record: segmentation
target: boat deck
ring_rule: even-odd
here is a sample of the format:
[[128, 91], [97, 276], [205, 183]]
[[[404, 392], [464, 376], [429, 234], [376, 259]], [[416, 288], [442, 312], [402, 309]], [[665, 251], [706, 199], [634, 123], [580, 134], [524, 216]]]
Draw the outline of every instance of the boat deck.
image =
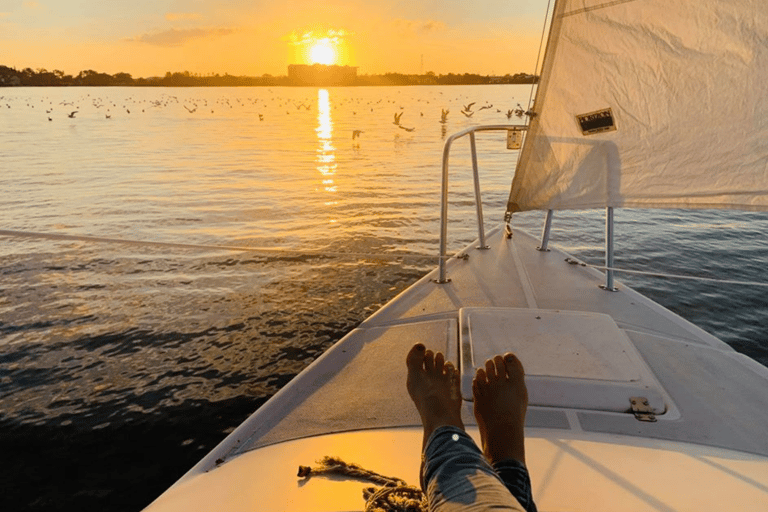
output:
[[[448, 265], [449, 283], [435, 284], [433, 272], [372, 316], [279, 392], [156, 503], [174, 509], [195, 496], [216, 495], [211, 489], [241, 489], [248, 504], [264, 483], [286, 491], [268, 493], [270, 504], [249, 510], [354, 510], [362, 508], [359, 483], [314, 479], [304, 484], [292, 477], [298, 464], [308, 465], [326, 455], [339, 455], [370, 469], [418, 483], [420, 420], [405, 390], [405, 354], [416, 341], [445, 353], [463, 374], [463, 395], [469, 400], [468, 385], [476, 367], [493, 354], [509, 350], [518, 353], [525, 367], [530, 403], [526, 424], [528, 463], [539, 510], [719, 510], [727, 507], [742, 510], [768, 510], [768, 370], [695, 326], [618, 282], [618, 292], [603, 291], [604, 276], [599, 271], [564, 261], [568, 255], [556, 250], [537, 252], [537, 240], [520, 231], [508, 240], [500, 231], [489, 237], [490, 250], [466, 249], [467, 259], [452, 259]], [[631, 410], [631, 398], [646, 399], [654, 410], [656, 421], [640, 421]], [[465, 400], [462, 413], [465, 424], [474, 433], [471, 401]], [[346, 486], [357, 486], [349, 498]], [[289, 493], [282, 504], [281, 492]]]
[[[706, 511], [730, 510], [764, 512], [768, 506], [768, 472], [765, 458], [694, 445], [664, 442], [645, 442], [641, 439], [587, 435], [582, 432], [529, 429], [527, 443], [528, 468], [532, 478], [533, 494], [539, 511], [639, 512]], [[181, 481], [148, 509], [161, 511], [226, 510], [230, 512], [277, 511], [288, 512], [359, 511], [364, 508], [363, 489], [371, 484], [345, 478], [320, 476], [306, 480], [295, 476], [299, 465], [313, 465], [321, 456], [334, 455], [384, 475], [398, 477], [413, 485], [419, 485], [421, 427], [371, 430], [315, 436], [268, 446], [237, 457], [216, 470]], [[479, 442], [478, 429], [469, 427], [468, 432]]]

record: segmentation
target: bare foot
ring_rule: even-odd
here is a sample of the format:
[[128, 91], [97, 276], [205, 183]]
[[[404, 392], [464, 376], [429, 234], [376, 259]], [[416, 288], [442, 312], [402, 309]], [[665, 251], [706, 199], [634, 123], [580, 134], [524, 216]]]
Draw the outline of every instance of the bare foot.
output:
[[464, 429], [463, 423], [461, 419], [461, 399], [457, 373], [452, 363], [446, 362], [442, 353], [435, 354], [430, 350], [426, 350], [424, 345], [419, 343], [414, 346], [409, 352], [406, 359], [406, 364], [408, 369], [407, 386], [408, 391], [420, 415], [424, 429], [423, 449], [434, 430], [442, 426], [453, 426]]
[[485, 368], [479, 368], [473, 381], [474, 413], [480, 431], [483, 453], [491, 463], [509, 459], [514, 459], [525, 464], [524, 438], [524, 429], [525, 417], [528, 401], [527, 389], [524, 380], [524, 372], [522, 364], [516, 356], [508, 353], [503, 356], [498, 355], [485, 363]]

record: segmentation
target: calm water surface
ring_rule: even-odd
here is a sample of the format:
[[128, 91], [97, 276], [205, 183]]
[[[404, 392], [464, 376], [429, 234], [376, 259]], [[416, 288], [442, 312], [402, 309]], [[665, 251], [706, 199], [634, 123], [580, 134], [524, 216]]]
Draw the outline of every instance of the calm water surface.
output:
[[[222, 88], [202, 89], [108, 88], [0, 89], [0, 229], [164, 242], [279, 249], [287, 252], [273, 254], [9, 237], [0, 238], [0, 444], [6, 462], [3, 476], [13, 490], [0, 500], [29, 509], [141, 509], [286, 382], [372, 312], [435, 266], [434, 260], [393, 260], [327, 257], [295, 253], [305, 251], [435, 255], [439, 225], [440, 158], [445, 136], [471, 125], [509, 122], [505, 113], [528, 100], [530, 90], [523, 86], [382, 88]], [[617, 211], [617, 266], [723, 279], [763, 281], [768, 257], [768, 215], [748, 212]], [[766, 288], [619, 275], [620, 279], [768, 366]], [[502, 134], [481, 134], [478, 143], [488, 229], [500, 223], [517, 152], [506, 150]], [[589, 263], [602, 263], [603, 220], [600, 212], [557, 213], [552, 242]], [[452, 156], [451, 250], [458, 250], [475, 237], [467, 142], [462, 142]], [[517, 216], [517, 225], [539, 231], [541, 213]], [[459, 111], [473, 101], [475, 114], [469, 119]], [[440, 124], [441, 109], [449, 109], [448, 123]]]

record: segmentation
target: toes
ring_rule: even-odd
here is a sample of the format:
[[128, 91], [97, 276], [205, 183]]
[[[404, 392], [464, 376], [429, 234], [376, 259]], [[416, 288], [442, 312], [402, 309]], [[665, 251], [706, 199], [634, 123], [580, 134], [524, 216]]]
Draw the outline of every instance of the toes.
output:
[[495, 381], [497, 377], [495, 364], [493, 360], [487, 360], [485, 363], [485, 372], [487, 376], [487, 381], [490, 382]]
[[486, 361], [484, 370], [485, 380], [489, 383], [493, 383], [500, 379], [512, 379], [524, 376], [524, 370], [521, 362], [513, 353], [507, 353], [503, 356], [498, 354], [492, 359]]
[[434, 358], [434, 354], [432, 350], [427, 350], [424, 354], [424, 367], [426, 371], [431, 372], [434, 370], [435, 363]]
[[503, 358], [504, 367], [506, 370], [507, 377], [511, 379], [524, 375], [524, 370], [522, 364], [518, 358], [514, 354], [510, 353], [506, 353]]
[[455, 368], [452, 363], [446, 362], [445, 357], [441, 352], [434, 353], [432, 350], [426, 349], [423, 344], [417, 342], [410, 350], [406, 357], [406, 365], [410, 371], [424, 371], [432, 373], [443, 374], [451, 376], [456, 372]]
[[418, 343], [412, 347], [408, 354], [406, 358], [406, 364], [409, 369], [414, 371], [422, 369], [424, 364], [425, 352], [425, 347], [422, 343]]
[[473, 380], [473, 386], [475, 385], [479, 386], [480, 389], [484, 389], [488, 384], [488, 379], [487, 375], [486, 370], [482, 368], [478, 368], [476, 372], [475, 376]]
[[495, 372], [498, 379], [507, 379], [507, 372], [505, 363], [505, 359], [500, 355], [496, 355], [493, 359], [493, 363], [495, 367]]
[[484, 392], [488, 384], [486, 371], [482, 368], [478, 368], [475, 376], [472, 383], [473, 395], [476, 397], [481, 396]]
[[434, 357], [434, 368], [437, 374], [442, 374], [444, 370], [445, 360], [444, 356], [441, 352], [437, 352]]

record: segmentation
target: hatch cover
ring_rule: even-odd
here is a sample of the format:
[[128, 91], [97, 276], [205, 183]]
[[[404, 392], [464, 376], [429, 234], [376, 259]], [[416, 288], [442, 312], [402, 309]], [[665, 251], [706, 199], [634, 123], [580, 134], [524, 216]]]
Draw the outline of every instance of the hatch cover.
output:
[[510, 308], [462, 308], [460, 312], [460, 359], [462, 379], [462, 397], [468, 400], [472, 399], [471, 382], [477, 368], [497, 354], [512, 352], [519, 357], [525, 367], [530, 405], [624, 412], [630, 412], [629, 399], [636, 396], [647, 397], [650, 404], [659, 414], [666, 410], [661, 387], [629, 339], [609, 315], [572, 311]]

